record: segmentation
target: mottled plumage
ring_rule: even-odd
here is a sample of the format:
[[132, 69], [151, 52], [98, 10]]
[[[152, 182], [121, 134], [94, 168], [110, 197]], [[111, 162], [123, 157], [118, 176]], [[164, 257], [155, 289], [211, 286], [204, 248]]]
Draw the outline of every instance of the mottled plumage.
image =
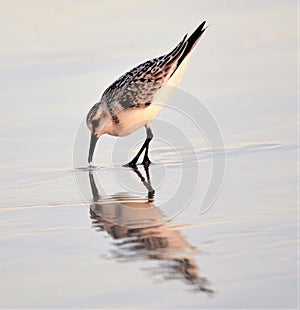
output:
[[[203, 22], [187, 40], [187, 34], [180, 43], [169, 53], [163, 56], [158, 57], [141, 64], [124, 74], [105, 90], [100, 101], [92, 107], [87, 116], [87, 124], [92, 133], [89, 155], [89, 162], [91, 162], [96, 143], [99, 137], [105, 133], [117, 136], [124, 136], [129, 134], [141, 127], [146, 125], [147, 131], [147, 138], [141, 150], [146, 149], [144, 163], [149, 163], [147, 152], [149, 143], [152, 137], [152, 133], [150, 127], [151, 120], [156, 116], [162, 107], [155, 106], [154, 101], [155, 97], [164, 84], [168, 83], [173, 75], [189, 55], [197, 41], [205, 30]], [[136, 157], [129, 165], [135, 166], [137, 159]]]

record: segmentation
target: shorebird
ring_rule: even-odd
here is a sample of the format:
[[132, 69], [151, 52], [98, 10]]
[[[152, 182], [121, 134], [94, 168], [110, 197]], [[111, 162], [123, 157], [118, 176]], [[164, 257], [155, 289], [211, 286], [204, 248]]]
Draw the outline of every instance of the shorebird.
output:
[[142, 164], [148, 166], [151, 162], [148, 156], [149, 144], [153, 136], [151, 128], [151, 122], [157, 115], [164, 105], [155, 103], [156, 96], [166, 84], [177, 86], [183, 75], [187, 61], [197, 42], [204, 32], [205, 20], [200, 25], [189, 38], [186, 34], [181, 42], [170, 52], [164, 55], [145, 62], [137, 66], [121, 76], [105, 90], [100, 100], [90, 110], [87, 116], [87, 125], [91, 132], [90, 144], [88, 158], [88, 164], [92, 162], [94, 150], [97, 142], [100, 136], [107, 134], [114, 136], [127, 136], [145, 125], [147, 135], [146, 139], [138, 153], [126, 166], [135, 167], [140, 156], [145, 149], [145, 152]]

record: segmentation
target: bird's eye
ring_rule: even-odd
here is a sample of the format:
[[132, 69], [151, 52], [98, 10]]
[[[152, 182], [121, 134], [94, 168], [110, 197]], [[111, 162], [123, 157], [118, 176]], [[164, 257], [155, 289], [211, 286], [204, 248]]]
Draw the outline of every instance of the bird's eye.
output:
[[93, 127], [98, 127], [99, 121], [99, 119], [95, 119], [91, 121], [93, 122], [92, 123]]

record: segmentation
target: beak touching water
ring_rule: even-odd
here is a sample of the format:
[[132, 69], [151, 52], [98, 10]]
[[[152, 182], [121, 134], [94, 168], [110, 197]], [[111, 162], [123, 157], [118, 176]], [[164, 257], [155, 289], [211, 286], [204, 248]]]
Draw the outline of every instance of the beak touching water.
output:
[[91, 134], [90, 145], [88, 158], [88, 162], [89, 164], [91, 163], [93, 158], [93, 154], [95, 149], [96, 144], [99, 138], [95, 135], [93, 133]]

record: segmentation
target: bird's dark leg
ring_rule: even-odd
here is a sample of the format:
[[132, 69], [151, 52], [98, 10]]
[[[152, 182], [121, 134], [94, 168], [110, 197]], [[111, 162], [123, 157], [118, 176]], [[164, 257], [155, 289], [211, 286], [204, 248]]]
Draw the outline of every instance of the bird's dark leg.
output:
[[141, 148], [137, 154], [128, 164], [127, 164], [123, 166], [131, 167], [135, 167], [140, 156], [145, 149], [146, 149], [144, 157], [142, 164], [145, 165], [149, 166], [151, 162], [148, 156], [149, 144], [153, 137], [153, 135], [151, 129], [151, 128], [146, 126], [147, 136], [147, 137]]
[[148, 139], [148, 142], [145, 148], [145, 152], [144, 157], [142, 163], [143, 165], [148, 167], [151, 163], [151, 162], [148, 156], [149, 146], [149, 144], [153, 137], [153, 134], [150, 127], [146, 127], [147, 133], [147, 137], [146, 142]]

